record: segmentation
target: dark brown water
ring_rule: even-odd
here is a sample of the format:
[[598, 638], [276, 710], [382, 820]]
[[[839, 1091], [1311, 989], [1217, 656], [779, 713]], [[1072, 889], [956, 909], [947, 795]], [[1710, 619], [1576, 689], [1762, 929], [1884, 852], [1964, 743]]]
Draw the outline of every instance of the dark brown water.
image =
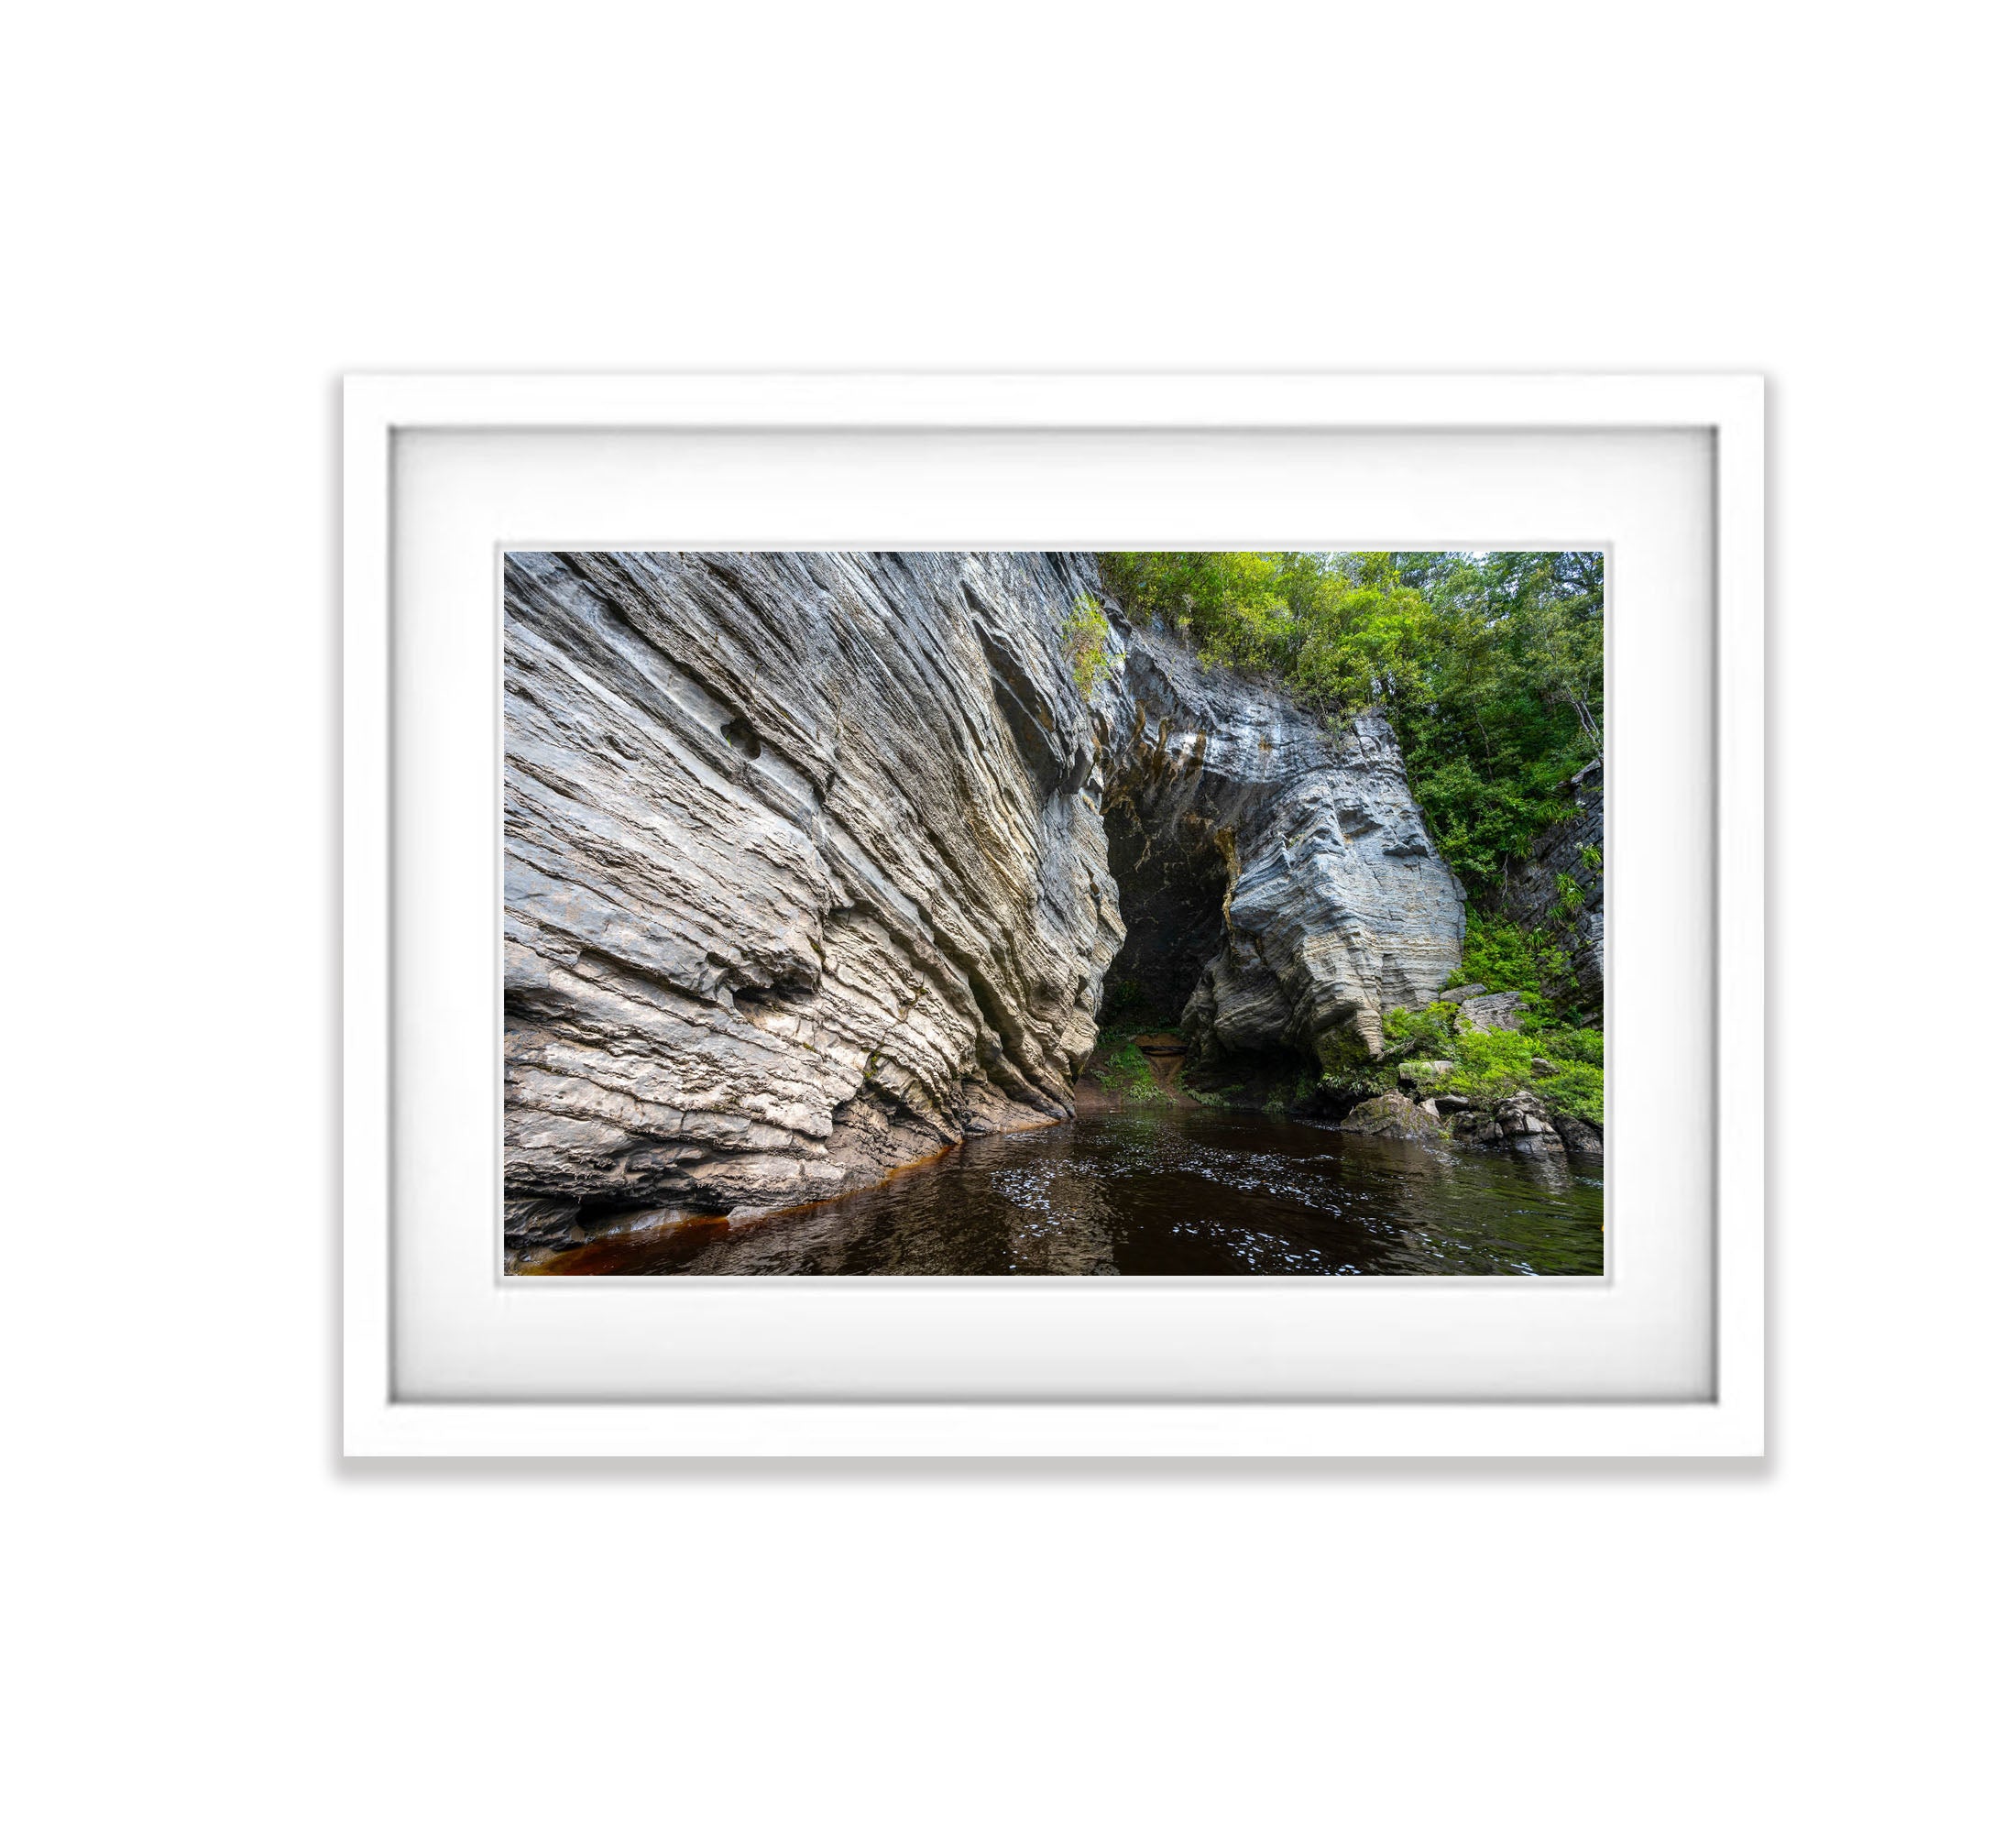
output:
[[656, 1238], [594, 1243], [553, 1265], [552, 1272], [629, 1275], [1601, 1275], [1605, 1267], [1601, 1170], [1537, 1169], [1508, 1156], [1364, 1140], [1288, 1121], [1201, 1107], [1091, 1112], [1050, 1129], [980, 1138], [868, 1192], [730, 1230], [723, 1224], [694, 1224]]

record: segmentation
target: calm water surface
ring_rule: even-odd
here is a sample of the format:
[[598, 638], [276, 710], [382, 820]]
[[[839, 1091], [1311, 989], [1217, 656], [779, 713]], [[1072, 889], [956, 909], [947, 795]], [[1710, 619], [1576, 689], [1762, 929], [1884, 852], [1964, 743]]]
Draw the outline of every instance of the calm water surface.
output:
[[1604, 1268], [1603, 1187], [1597, 1168], [1563, 1172], [1506, 1156], [1365, 1140], [1285, 1120], [1204, 1108], [1091, 1112], [1050, 1129], [979, 1138], [867, 1192], [751, 1224], [695, 1224], [654, 1237], [592, 1243], [551, 1264], [551, 1272], [630, 1275], [1601, 1275]]

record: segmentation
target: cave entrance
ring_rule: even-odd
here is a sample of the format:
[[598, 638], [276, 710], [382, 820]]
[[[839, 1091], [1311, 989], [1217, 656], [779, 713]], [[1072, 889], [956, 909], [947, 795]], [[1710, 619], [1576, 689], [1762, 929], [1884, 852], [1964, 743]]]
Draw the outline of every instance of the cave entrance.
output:
[[1231, 838], [1191, 811], [1180, 817], [1169, 829], [1145, 829], [1131, 796], [1122, 796], [1104, 813], [1109, 867], [1118, 888], [1126, 940], [1107, 972], [1099, 1021], [1101, 1026], [1124, 1022], [1145, 1029], [1174, 1029], [1207, 963], [1220, 952], [1224, 941], [1224, 903], [1230, 876]]

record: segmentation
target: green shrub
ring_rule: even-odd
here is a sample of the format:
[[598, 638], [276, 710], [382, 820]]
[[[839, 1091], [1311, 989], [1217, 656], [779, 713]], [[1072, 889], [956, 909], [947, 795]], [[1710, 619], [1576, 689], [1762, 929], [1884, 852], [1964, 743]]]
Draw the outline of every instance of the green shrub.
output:
[[[1523, 1089], [1534, 1091], [1547, 1104], [1600, 1126], [1604, 1120], [1604, 1080], [1601, 1033], [1584, 1030], [1518, 1032], [1477, 1029], [1464, 1032], [1453, 1039], [1446, 1052], [1454, 1066], [1422, 1092], [1426, 1093], [1451, 1092], [1482, 1102], [1500, 1100]], [[1544, 1077], [1536, 1074], [1531, 1064], [1539, 1056], [1556, 1066], [1557, 1074]]]
[[1112, 629], [1098, 603], [1088, 594], [1080, 594], [1065, 620], [1062, 635], [1063, 654], [1081, 697], [1089, 700], [1096, 686], [1112, 666], [1105, 646]]
[[1447, 1056], [1452, 1050], [1457, 1007], [1450, 1002], [1436, 1002], [1420, 1013], [1399, 1011], [1386, 1015], [1384, 1026], [1386, 1060], [1406, 1056]]
[[1564, 952], [1547, 936], [1524, 930], [1509, 919], [1472, 906], [1468, 916], [1462, 965], [1452, 978], [1454, 983], [1483, 983], [1489, 992], [1518, 991], [1529, 995], [1529, 1012], [1542, 1022], [1552, 1014], [1543, 991], [1550, 984], [1560, 984], [1570, 977], [1570, 965]]
[[1232, 1104], [1229, 1097], [1240, 1094], [1243, 1091], [1239, 1085], [1233, 1085], [1219, 1092], [1196, 1085], [1190, 1078], [1190, 1065], [1187, 1062], [1178, 1070], [1178, 1081], [1184, 1092], [1200, 1104], [1208, 1107], [1226, 1107]]
[[1589, 1064], [1600, 1069], [1604, 1063], [1604, 1033], [1595, 1029], [1576, 1028], [1559, 1030], [1547, 1035], [1548, 1047], [1537, 1052], [1553, 1060]]
[[1128, 1038], [1101, 1061], [1096, 1056], [1090, 1070], [1094, 1081], [1107, 1092], [1131, 1102], [1161, 1102], [1167, 1098], [1140, 1047]]
[[[1395, 1012], [1385, 1019], [1386, 1049], [1378, 1080], [1380, 1092], [1397, 1086], [1397, 1071], [1402, 1060], [1448, 1059], [1453, 1068], [1419, 1089], [1422, 1095], [1448, 1092], [1483, 1102], [1502, 1099], [1523, 1088], [1534, 1091], [1550, 1105], [1601, 1126], [1604, 1116], [1604, 1034], [1598, 1030], [1554, 1025], [1547, 1003], [1528, 998], [1524, 1030], [1458, 1030], [1456, 1006], [1439, 1001], [1420, 1013]], [[1524, 972], [1531, 964], [1500, 937], [1495, 942], [1500, 965], [1509, 960]], [[1559, 1070], [1551, 1077], [1536, 1076], [1531, 1066], [1535, 1057], [1544, 1058]]]

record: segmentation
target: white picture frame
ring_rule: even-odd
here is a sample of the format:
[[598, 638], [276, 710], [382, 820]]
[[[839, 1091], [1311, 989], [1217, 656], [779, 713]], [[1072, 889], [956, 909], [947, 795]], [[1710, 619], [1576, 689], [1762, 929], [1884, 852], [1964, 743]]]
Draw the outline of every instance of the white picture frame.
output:
[[[1765, 1443], [1763, 578], [1763, 383], [1741, 376], [774, 376], [351, 377], [345, 389], [345, 964], [344, 1436], [348, 1455], [1759, 1456]], [[1133, 1391], [1010, 1393], [949, 1376], [942, 1396], [898, 1386], [875, 1393], [712, 1386], [678, 1397], [610, 1369], [566, 1392], [535, 1376], [466, 1390], [438, 1375], [491, 1352], [474, 1331], [428, 1364], [395, 1324], [433, 1315], [421, 1283], [430, 1257], [394, 1254], [394, 1224], [424, 1232], [433, 1222], [395, 1216], [395, 1134], [420, 1082], [395, 1073], [394, 834], [410, 785], [394, 770], [395, 697], [416, 691], [426, 652], [395, 644], [397, 460], [402, 438], [563, 435], [584, 454], [583, 435], [736, 439], [745, 456], [842, 434], [892, 444], [945, 438], [1129, 438], [1137, 452], [1218, 438], [1405, 440], [1431, 491], [1436, 453], [1512, 435], [1564, 440], [1679, 434], [1706, 444], [1710, 536], [1702, 682], [1712, 701], [1702, 756], [1670, 763], [1711, 785], [1702, 858], [1685, 862], [1712, 913], [1710, 1025], [1692, 1072], [1714, 1117], [1708, 1136], [1680, 1148], [1697, 1155], [1707, 1281], [1702, 1377], [1681, 1399], [1583, 1386], [1577, 1375], [1463, 1392], [1364, 1388], [1353, 1399], [1299, 1391], [1200, 1392], [1192, 1382], [1146, 1379]], [[784, 508], [794, 538], [718, 521], [678, 545], [1150, 545], [1134, 529], [1103, 542], [1033, 538], [1029, 528], [871, 523], [813, 526]], [[521, 508], [508, 527], [513, 544], [638, 544], [564, 519], [531, 527]], [[1441, 544], [1489, 544], [1500, 533], [1547, 544], [1529, 519], [1516, 528], [1464, 528]], [[576, 1360], [604, 1330], [585, 1318], [553, 1355]], [[738, 1342], [765, 1330], [762, 1307], [737, 1297]], [[508, 1302], [469, 1289], [465, 1306], [500, 1320]], [[765, 1285], [933, 1286], [938, 1281], [773, 1282]], [[426, 1130], [405, 1127], [402, 1152], [428, 1152]], [[437, 1378], [401, 1388], [400, 1358]], [[619, 1282], [631, 1289], [744, 1282]], [[1489, 1282], [1411, 1280], [1453, 1290]]]

